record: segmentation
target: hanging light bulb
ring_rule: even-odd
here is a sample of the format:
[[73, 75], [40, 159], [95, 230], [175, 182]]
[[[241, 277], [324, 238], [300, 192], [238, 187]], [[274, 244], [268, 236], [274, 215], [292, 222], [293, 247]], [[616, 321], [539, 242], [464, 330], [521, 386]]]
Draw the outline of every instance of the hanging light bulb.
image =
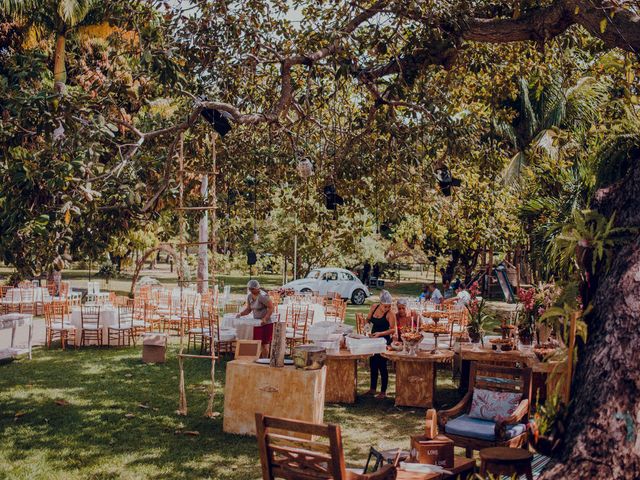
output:
[[304, 179], [308, 178], [314, 174], [313, 165], [310, 160], [304, 159], [299, 162], [297, 166], [298, 175]]

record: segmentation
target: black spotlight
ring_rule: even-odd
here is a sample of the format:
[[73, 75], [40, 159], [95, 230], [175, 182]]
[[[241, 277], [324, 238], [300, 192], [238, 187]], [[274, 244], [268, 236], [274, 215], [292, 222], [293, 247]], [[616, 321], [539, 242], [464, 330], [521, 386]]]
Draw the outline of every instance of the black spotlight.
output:
[[247, 253], [247, 265], [252, 266], [256, 264], [257, 262], [257, 257], [256, 252], [252, 250], [248, 250]]
[[461, 180], [452, 177], [450, 170], [445, 165], [436, 169], [435, 176], [438, 182], [439, 189], [444, 196], [451, 196], [451, 187], [457, 187], [461, 185]]
[[327, 210], [336, 210], [338, 205], [343, 205], [344, 201], [342, 197], [336, 193], [335, 185], [331, 184], [325, 186], [323, 190], [325, 198], [325, 202]]
[[224, 137], [232, 128], [229, 120], [233, 118], [228, 112], [220, 111], [213, 109], [203, 109], [201, 113], [205, 120], [212, 125], [214, 129], [220, 136]]

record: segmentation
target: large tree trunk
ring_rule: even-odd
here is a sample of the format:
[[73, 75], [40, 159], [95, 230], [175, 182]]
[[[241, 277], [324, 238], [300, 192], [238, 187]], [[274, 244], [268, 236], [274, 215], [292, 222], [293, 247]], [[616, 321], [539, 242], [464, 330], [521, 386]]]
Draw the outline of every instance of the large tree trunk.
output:
[[[587, 319], [589, 329], [587, 345], [579, 355], [572, 391], [572, 400], [564, 450], [560, 460], [542, 475], [542, 480], [571, 479], [640, 479], [640, 436], [637, 431], [640, 420], [640, 365], [637, 354], [640, 343], [640, 236], [616, 253], [610, 269], [601, 279], [593, 303], [593, 312]], [[595, 207], [608, 216], [616, 212], [617, 226], [640, 227], [640, 210], [636, 199], [640, 198], [640, 158], [632, 170], [620, 183], [598, 192]]]

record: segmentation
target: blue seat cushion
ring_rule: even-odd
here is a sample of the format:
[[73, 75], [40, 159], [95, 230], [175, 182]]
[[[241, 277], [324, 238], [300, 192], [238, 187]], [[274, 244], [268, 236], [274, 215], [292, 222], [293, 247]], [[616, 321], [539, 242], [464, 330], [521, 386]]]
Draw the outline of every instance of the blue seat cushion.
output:
[[[491, 441], [495, 441], [495, 422], [483, 419], [473, 418], [465, 414], [447, 422], [445, 428], [445, 432], [455, 435], [468, 437]], [[526, 432], [526, 424], [515, 424], [507, 426], [506, 431], [506, 438], [512, 438]]]

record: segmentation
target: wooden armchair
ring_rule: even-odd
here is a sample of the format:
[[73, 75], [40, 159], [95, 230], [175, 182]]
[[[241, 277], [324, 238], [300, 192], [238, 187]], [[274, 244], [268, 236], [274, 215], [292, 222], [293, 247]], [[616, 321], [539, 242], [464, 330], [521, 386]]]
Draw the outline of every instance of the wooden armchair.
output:
[[[395, 480], [397, 473], [395, 465], [387, 465], [375, 472], [368, 474], [359, 474], [346, 470], [340, 428], [336, 425], [315, 424], [301, 421], [265, 416], [260, 413], [256, 413], [257, 438], [264, 480], [273, 480], [277, 478], [288, 480]], [[302, 438], [296, 434], [306, 437]]]
[[[527, 446], [527, 426], [531, 394], [531, 370], [527, 368], [518, 368], [484, 364], [474, 362], [471, 367], [470, 384], [469, 390], [459, 403], [450, 409], [438, 412], [438, 423], [441, 431], [453, 441], [455, 445], [465, 448], [467, 457], [471, 457], [474, 450], [497, 446], [517, 448]], [[500, 418], [496, 421], [473, 418], [468, 415], [472, 404], [474, 389], [481, 389], [502, 392], [518, 393], [522, 395], [518, 405], [508, 418]]]

